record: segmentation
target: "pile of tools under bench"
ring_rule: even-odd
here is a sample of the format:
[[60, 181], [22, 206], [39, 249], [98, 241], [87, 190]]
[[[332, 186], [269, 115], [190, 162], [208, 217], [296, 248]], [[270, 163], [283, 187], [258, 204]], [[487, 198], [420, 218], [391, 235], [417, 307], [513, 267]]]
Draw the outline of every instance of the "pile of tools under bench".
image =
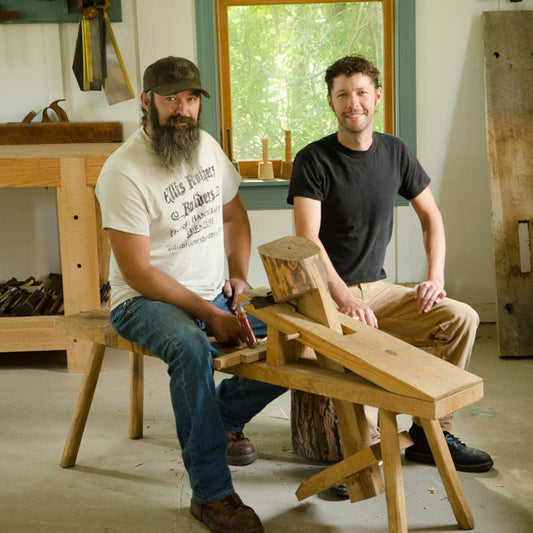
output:
[[[33, 275], [21, 281], [14, 277], [6, 281], [0, 283], [0, 316], [8, 317], [60, 315], [64, 314], [64, 305], [62, 279], [61, 274], [50, 273], [46, 280], [37, 280]], [[108, 301], [110, 287], [109, 282], [100, 287], [100, 303]]]

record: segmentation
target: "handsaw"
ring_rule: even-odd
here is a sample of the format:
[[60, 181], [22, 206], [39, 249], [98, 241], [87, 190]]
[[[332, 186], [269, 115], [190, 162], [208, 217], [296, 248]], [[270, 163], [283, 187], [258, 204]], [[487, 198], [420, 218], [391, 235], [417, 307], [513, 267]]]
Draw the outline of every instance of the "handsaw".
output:
[[84, 91], [104, 89], [109, 106], [135, 97], [106, 9], [110, 7], [110, 0], [76, 0], [82, 13], [73, 67], [80, 89]]
[[115, 37], [107, 11], [110, 1], [106, 0], [107, 7], [102, 9], [106, 28], [105, 37], [106, 76], [104, 84], [104, 89], [109, 106], [135, 97], [134, 93]]

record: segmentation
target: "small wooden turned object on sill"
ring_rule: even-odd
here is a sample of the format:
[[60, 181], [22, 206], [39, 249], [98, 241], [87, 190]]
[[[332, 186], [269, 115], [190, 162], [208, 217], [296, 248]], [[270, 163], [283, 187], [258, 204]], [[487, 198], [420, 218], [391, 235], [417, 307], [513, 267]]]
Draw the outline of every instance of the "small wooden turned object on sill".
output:
[[262, 160], [259, 164], [258, 171], [258, 178], [262, 180], [270, 180], [274, 179], [273, 166], [272, 162], [268, 160], [268, 138], [264, 138], [262, 141]]
[[285, 158], [282, 162], [281, 171], [281, 179], [289, 180], [291, 176], [292, 166], [292, 160], [291, 137], [291, 130], [285, 130]]

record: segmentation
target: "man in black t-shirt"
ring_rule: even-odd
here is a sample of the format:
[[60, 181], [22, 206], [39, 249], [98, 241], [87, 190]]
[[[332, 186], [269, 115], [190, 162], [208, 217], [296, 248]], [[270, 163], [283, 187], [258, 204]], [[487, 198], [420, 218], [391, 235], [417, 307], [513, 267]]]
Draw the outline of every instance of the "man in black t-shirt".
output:
[[[293, 205], [296, 234], [311, 240], [320, 246], [327, 271], [330, 292], [340, 311], [415, 345], [433, 344], [435, 355], [464, 369], [468, 366], [479, 320], [477, 314], [470, 306], [446, 297], [444, 286], [445, 240], [442, 218], [429, 187], [430, 179], [411, 151], [399, 138], [373, 131], [375, 107], [381, 102], [382, 94], [379, 69], [361, 56], [347, 56], [337, 61], [327, 69], [325, 79], [328, 89], [328, 102], [338, 121], [338, 131], [305, 147], [296, 155], [293, 165], [288, 202]], [[398, 193], [409, 201], [420, 220], [427, 259], [427, 279], [413, 289], [387, 282], [383, 266], [386, 249], [392, 234], [395, 199]], [[456, 469], [473, 472], [487, 472], [494, 464], [487, 452], [468, 447], [451, 433], [452, 414], [440, 420]], [[415, 444], [406, 450], [406, 458], [412, 461], [435, 464], [419, 420], [414, 419], [410, 432]]]

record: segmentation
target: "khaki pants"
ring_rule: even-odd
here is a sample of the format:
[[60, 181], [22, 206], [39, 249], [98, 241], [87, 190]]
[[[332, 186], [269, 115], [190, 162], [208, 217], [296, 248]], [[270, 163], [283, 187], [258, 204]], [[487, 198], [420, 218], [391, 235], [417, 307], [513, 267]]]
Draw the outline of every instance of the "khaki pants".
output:
[[[379, 329], [416, 346], [433, 346], [434, 355], [463, 369], [468, 367], [479, 321], [477, 313], [468, 305], [446, 297], [432, 308], [431, 312], [419, 314], [413, 295], [413, 289], [382, 280], [373, 282], [358, 284], [350, 287], [355, 297], [371, 308], [377, 317]], [[376, 426], [377, 412], [371, 408], [365, 407], [370, 428], [371, 435], [375, 432], [380, 433]], [[450, 431], [453, 418], [453, 413], [440, 420], [442, 429]]]

